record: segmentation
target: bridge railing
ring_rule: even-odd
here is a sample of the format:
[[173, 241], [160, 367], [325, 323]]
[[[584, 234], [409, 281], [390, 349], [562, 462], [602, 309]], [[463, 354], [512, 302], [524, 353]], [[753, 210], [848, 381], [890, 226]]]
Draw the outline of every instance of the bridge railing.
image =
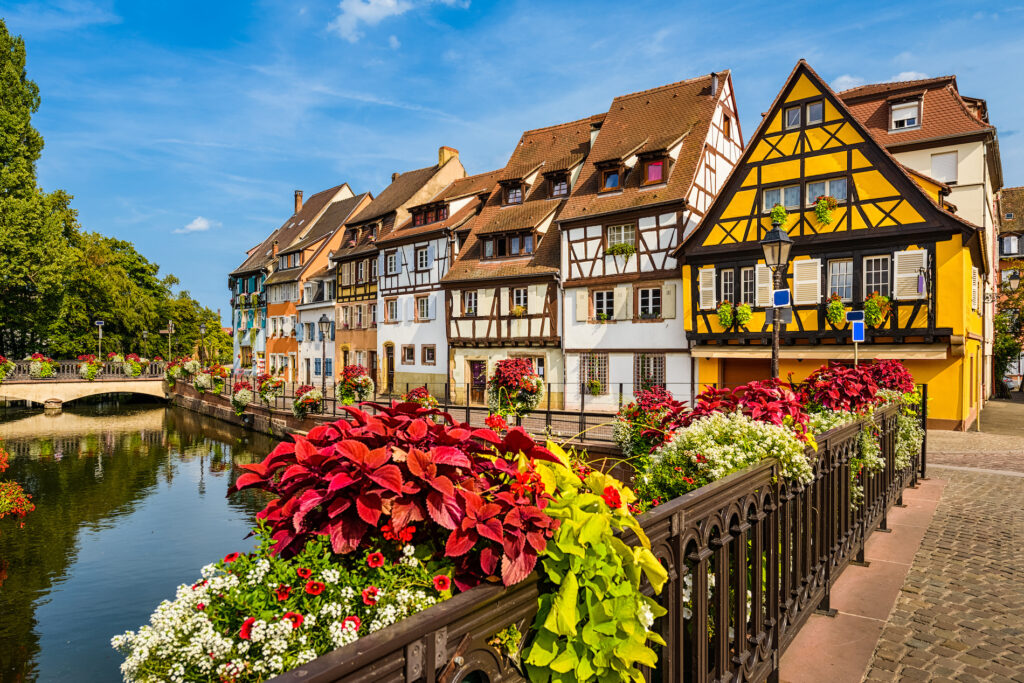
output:
[[[52, 374], [44, 378], [36, 378], [31, 375], [31, 361], [15, 361], [15, 366], [4, 379], [4, 383], [28, 382], [65, 381], [85, 381], [80, 372], [81, 362], [76, 360], [62, 360], [54, 362], [54, 370]], [[140, 375], [134, 376], [130, 375], [124, 363], [103, 362], [102, 371], [96, 376], [94, 381], [150, 380], [163, 378], [165, 362], [150, 362], [143, 367]]]

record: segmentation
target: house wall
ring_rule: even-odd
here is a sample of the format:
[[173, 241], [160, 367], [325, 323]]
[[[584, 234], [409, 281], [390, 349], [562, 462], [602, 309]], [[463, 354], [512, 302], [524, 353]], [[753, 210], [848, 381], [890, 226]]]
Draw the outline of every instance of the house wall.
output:
[[[335, 344], [336, 334], [329, 334], [321, 340], [318, 322], [325, 313], [332, 322], [336, 321], [334, 300], [330, 300], [316, 304], [298, 306], [298, 322], [302, 330], [298, 343], [299, 355], [298, 381], [320, 387], [322, 376], [316, 372], [316, 360], [323, 361], [324, 353], [331, 364], [331, 372], [325, 373], [326, 385], [331, 386], [341, 369], [335, 360]], [[314, 324], [314, 333], [311, 337], [306, 330], [308, 322]], [[325, 364], [321, 361], [321, 371], [323, 374]]]
[[594, 346], [593, 352], [608, 354], [608, 385], [601, 388], [599, 395], [593, 394], [579, 383], [581, 352], [566, 350], [564, 361], [567, 377], [572, 379], [565, 385], [565, 410], [578, 410], [582, 406], [585, 411], [616, 412], [620, 405], [635, 400], [635, 391], [641, 388], [634, 385], [635, 352], [664, 353], [666, 387], [677, 400], [690, 401], [693, 385], [691, 381], [691, 357], [687, 351], [659, 349], [655, 348], [624, 352], [601, 346]]
[[485, 361], [487, 365], [487, 378], [492, 375], [498, 361], [516, 357], [544, 358], [546, 395], [541, 399], [541, 407], [545, 408], [549, 405], [548, 394], [550, 395], [550, 408], [556, 410], [564, 409], [564, 392], [561, 379], [563, 375], [563, 361], [560, 349], [549, 348], [497, 347], [495, 348], [456, 348], [452, 350], [450, 365], [452, 384], [451, 392], [454, 400], [459, 403], [464, 403], [471, 379], [469, 373], [469, 361]]

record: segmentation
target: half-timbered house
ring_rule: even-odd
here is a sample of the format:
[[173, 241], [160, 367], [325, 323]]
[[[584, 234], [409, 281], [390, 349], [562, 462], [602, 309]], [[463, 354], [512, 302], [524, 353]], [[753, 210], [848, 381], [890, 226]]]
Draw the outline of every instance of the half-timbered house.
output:
[[451, 376], [456, 398], [478, 404], [486, 402], [486, 378], [491, 374], [497, 361], [511, 357], [527, 357], [547, 384], [551, 407], [563, 407], [563, 370], [559, 284], [559, 238], [553, 223], [580, 176], [590, 145], [593, 126], [603, 120], [603, 114], [581, 120], [524, 132], [505, 168], [493, 176], [489, 196], [452, 268], [444, 278], [448, 341], [452, 349]]
[[[346, 237], [340, 250], [335, 254], [338, 282], [337, 319], [339, 323], [335, 341], [336, 365], [340, 367], [347, 363], [357, 363], [369, 368], [380, 391], [389, 392], [409, 381], [424, 380], [407, 376], [395, 377], [402, 369], [395, 349], [404, 343], [402, 318], [396, 316], [392, 302], [398, 295], [398, 288], [411, 286], [402, 278], [413, 277], [405, 268], [416, 268], [415, 253], [410, 261], [397, 265], [402, 250], [381, 247], [396, 229], [406, 223], [411, 216], [410, 209], [427, 201], [456, 179], [466, 176], [456, 149], [441, 146], [438, 152], [438, 163], [432, 166], [393, 175], [391, 183], [358, 215], [346, 225]], [[388, 292], [388, 299], [382, 298], [382, 292]]]
[[983, 233], [975, 225], [955, 215], [947, 201], [948, 185], [904, 167], [879, 144], [834, 92], [801, 59], [767, 112], [732, 174], [696, 229], [676, 252], [683, 259], [684, 319], [692, 355], [699, 360], [699, 381], [733, 386], [770, 375], [770, 271], [764, 264], [760, 241], [772, 226], [771, 211], [781, 205], [787, 214], [782, 226], [794, 241], [783, 286], [792, 292], [792, 322], [781, 327], [780, 375], [800, 380], [825, 361], [855, 361], [847, 310], [864, 310], [869, 322], [865, 343], [859, 345], [859, 359], [898, 358], [905, 362], [917, 381], [930, 384], [929, 418], [933, 425], [962, 428], [974, 419], [981, 399], [982, 354], [981, 277], [986, 269]]
[[557, 220], [561, 238], [560, 270], [562, 281], [563, 338], [567, 406], [584, 405], [613, 410], [620, 401], [631, 401], [634, 391], [660, 384], [685, 399], [691, 387], [691, 360], [687, 352], [678, 293], [681, 283], [673, 250], [696, 225], [741, 153], [742, 143], [730, 72], [725, 71], [615, 98], [603, 119], [592, 122], [592, 147], [571, 195]]

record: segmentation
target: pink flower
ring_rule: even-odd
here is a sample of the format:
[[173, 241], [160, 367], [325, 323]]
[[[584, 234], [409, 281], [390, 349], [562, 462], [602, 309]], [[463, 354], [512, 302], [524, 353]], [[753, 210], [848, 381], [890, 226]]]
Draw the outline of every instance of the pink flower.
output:
[[367, 563], [370, 568], [379, 568], [385, 564], [385, 559], [382, 553], [378, 552], [374, 552], [369, 555], [367, 559]]
[[362, 591], [362, 595], [363, 603], [368, 606], [373, 606], [377, 604], [377, 596], [380, 590], [374, 586], [370, 586]]
[[451, 583], [450, 578], [445, 575], [438, 575], [433, 578], [433, 584], [434, 588], [440, 592], [446, 591], [450, 589]]

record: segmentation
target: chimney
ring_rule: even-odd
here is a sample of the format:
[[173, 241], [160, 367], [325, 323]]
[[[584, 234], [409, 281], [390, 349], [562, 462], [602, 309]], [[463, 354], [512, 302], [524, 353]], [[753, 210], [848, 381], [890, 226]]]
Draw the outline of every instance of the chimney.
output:
[[277, 258], [278, 250], [278, 242], [276, 239], [273, 243], [272, 248], [272, 258], [276, 259]]
[[298, 214], [301, 210], [303, 205], [303, 190], [294, 190], [294, 213]]
[[457, 159], [459, 156], [459, 152], [457, 149], [445, 146], [441, 146], [438, 151], [438, 166], [443, 166], [448, 161], [453, 158]]
[[395, 172], [393, 172], [391, 176], [391, 181], [392, 183], [396, 181], [400, 174], [401, 173]]
[[719, 78], [718, 74], [712, 71], [711, 76], [711, 96], [715, 96], [718, 92]]

